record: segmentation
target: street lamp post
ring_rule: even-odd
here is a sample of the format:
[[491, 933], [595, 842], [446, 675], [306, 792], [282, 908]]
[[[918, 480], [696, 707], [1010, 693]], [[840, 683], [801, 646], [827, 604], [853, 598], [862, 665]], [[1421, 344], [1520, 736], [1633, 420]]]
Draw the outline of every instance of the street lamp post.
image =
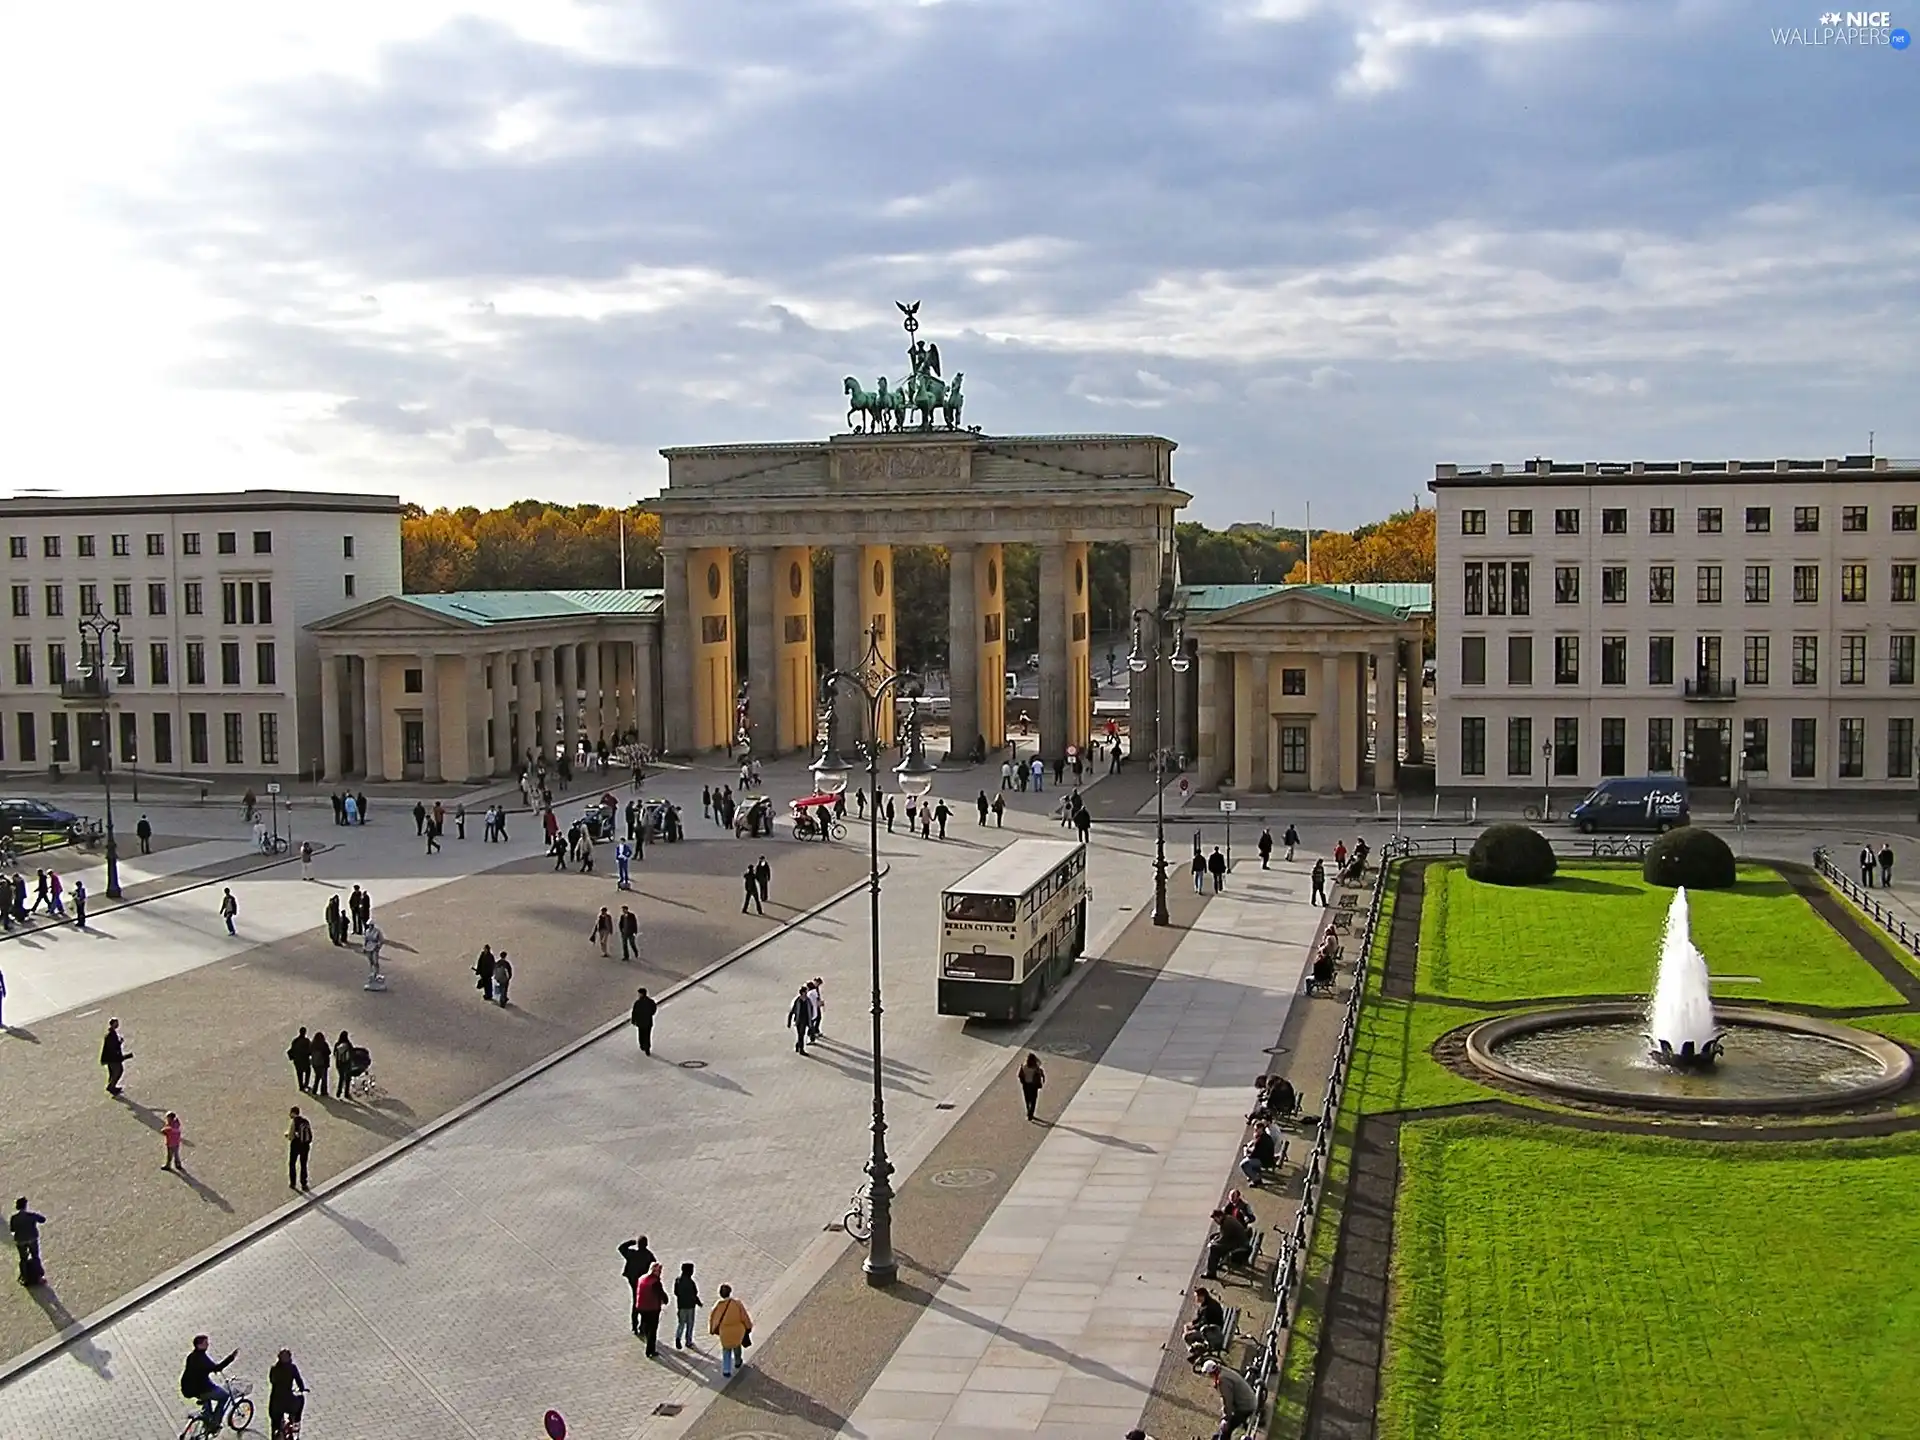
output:
[[[1159, 687], [1159, 665], [1165, 660], [1173, 674], [1183, 674], [1189, 667], [1184, 645], [1183, 626], [1175, 625], [1172, 647], [1166, 648], [1162, 639], [1165, 616], [1151, 608], [1141, 607], [1132, 611], [1133, 637], [1127, 664], [1131, 673], [1142, 674], [1152, 665], [1156, 678], [1155, 713], [1156, 746], [1152, 761], [1156, 778], [1156, 844], [1153, 923], [1158, 926], [1170, 925], [1167, 889], [1164, 801], [1165, 787], [1165, 759], [1170, 747], [1161, 742], [1165, 740], [1166, 692], [1173, 686]], [[1143, 653], [1141, 622], [1146, 616], [1156, 619], [1155, 637], [1150, 652]]]
[[890, 1178], [894, 1169], [887, 1155], [882, 1049], [880, 868], [878, 842], [880, 819], [879, 773], [883, 746], [878, 730], [885, 699], [904, 688], [909, 698], [908, 712], [900, 733], [905, 756], [894, 772], [902, 793], [918, 798], [931, 789], [935, 768], [927, 759], [918, 719], [919, 675], [897, 669], [882, 655], [880, 621], [869, 627], [865, 655], [854, 668], [830, 670], [823, 679], [819, 721], [821, 753], [812, 768], [820, 793], [843, 794], [852, 766], [833, 746], [829, 728], [840, 686], [844, 685], [867, 702], [867, 724], [863, 747], [868, 788], [873, 1119], [871, 1156], [868, 1162], [870, 1235], [864, 1270], [869, 1287], [884, 1288], [896, 1282], [898, 1269], [893, 1246]]
[[[117, 651], [120, 626], [117, 619], [106, 616], [96, 609], [93, 613], [80, 617], [79, 624], [82, 636], [82, 659], [78, 671], [84, 684], [90, 677], [94, 682], [91, 688], [99, 703], [100, 730], [96, 742], [99, 747], [98, 769], [103, 787], [105, 812], [106, 898], [122, 899], [113, 815], [111, 781], [110, 704], [111, 691], [108, 643], [110, 637]], [[93, 665], [87, 664], [90, 636]]]
[[1542, 742], [1543, 768], [1543, 784], [1544, 790], [1542, 812], [1542, 820], [1551, 819], [1551, 787], [1554, 741], [1549, 737]]

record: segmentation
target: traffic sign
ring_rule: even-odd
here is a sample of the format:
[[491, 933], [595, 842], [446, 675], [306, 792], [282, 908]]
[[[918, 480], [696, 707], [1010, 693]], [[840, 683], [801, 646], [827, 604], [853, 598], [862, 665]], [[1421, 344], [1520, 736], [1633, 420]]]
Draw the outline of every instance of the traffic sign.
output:
[[1188, 793], [1190, 786], [1189, 779], [1183, 776], [1179, 783], [1179, 789], [1183, 796]]
[[544, 1419], [545, 1434], [552, 1440], [565, 1440], [567, 1433], [567, 1427], [564, 1419], [558, 1411], [549, 1409], [545, 1414]]
[[1224, 799], [1219, 802], [1220, 811], [1224, 813], [1234, 813], [1237, 809], [1237, 801], [1230, 799]]
[[281, 791], [281, 785], [277, 782], [269, 782], [266, 787], [266, 793], [270, 795], [278, 795]]

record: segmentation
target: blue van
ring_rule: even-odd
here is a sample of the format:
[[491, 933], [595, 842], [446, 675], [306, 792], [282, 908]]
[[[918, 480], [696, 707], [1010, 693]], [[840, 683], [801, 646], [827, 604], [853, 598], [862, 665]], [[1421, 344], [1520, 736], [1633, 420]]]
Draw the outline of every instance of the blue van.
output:
[[1572, 809], [1570, 820], [1580, 832], [1642, 830], [1662, 832], [1691, 823], [1687, 781], [1674, 776], [1605, 779]]

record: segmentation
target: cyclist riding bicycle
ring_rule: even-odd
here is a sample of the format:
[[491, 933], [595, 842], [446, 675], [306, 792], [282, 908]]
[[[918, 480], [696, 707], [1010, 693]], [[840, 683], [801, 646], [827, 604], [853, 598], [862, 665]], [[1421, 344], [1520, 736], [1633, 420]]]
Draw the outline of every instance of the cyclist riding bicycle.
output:
[[186, 1359], [180, 1382], [180, 1391], [183, 1396], [200, 1404], [202, 1408], [202, 1419], [208, 1434], [217, 1434], [222, 1426], [229, 1400], [229, 1392], [212, 1378], [226, 1369], [237, 1356], [237, 1349], [217, 1362], [210, 1356], [210, 1337], [202, 1333], [194, 1337], [192, 1350]]
[[293, 1361], [290, 1350], [282, 1349], [268, 1373], [269, 1393], [268, 1409], [273, 1440], [284, 1440], [290, 1431], [296, 1433], [302, 1417], [307, 1388], [298, 1368]]

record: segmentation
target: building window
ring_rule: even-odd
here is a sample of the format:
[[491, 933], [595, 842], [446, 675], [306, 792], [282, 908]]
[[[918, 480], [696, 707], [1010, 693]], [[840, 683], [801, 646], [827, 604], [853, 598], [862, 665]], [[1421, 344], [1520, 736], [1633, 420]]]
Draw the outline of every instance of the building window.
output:
[[1533, 644], [1531, 635], [1509, 635], [1507, 645], [1507, 682], [1509, 686], [1531, 686], [1533, 682]]
[[1486, 772], [1486, 721], [1484, 717], [1462, 717], [1460, 724], [1460, 768], [1463, 775], [1483, 776]]
[[403, 671], [403, 689], [405, 693], [414, 694], [423, 693], [423, 671], [419, 668], [409, 668]]
[[1309, 756], [1309, 731], [1307, 726], [1290, 724], [1280, 726], [1280, 766], [1282, 775], [1306, 775]]
[[163, 712], [156, 712], [153, 716], [153, 764], [164, 766], [173, 764], [173, 740], [170, 714]]
[[124, 763], [131, 764], [137, 761], [137, 715], [122, 711], [119, 717], [119, 733], [120, 760]]
[[1648, 682], [1651, 687], [1672, 686], [1674, 676], [1674, 637], [1670, 635], [1655, 635], [1648, 638], [1649, 656]]
[[1865, 603], [1867, 599], [1867, 566], [1863, 563], [1849, 563], [1841, 566], [1840, 577], [1840, 598], [1843, 603]]
[[150, 557], [160, 557], [165, 555], [165, 537], [163, 533], [157, 532], [150, 532], [145, 535], [145, 554]]
[[1842, 532], [1864, 532], [1868, 530], [1868, 507], [1863, 505], [1856, 506], [1850, 505], [1842, 508]]
[[1914, 602], [1916, 598], [1916, 578], [1917, 568], [1915, 563], [1893, 563], [1890, 573], [1890, 599], [1895, 602], [1908, 603]]
[[164, 616], [167, 612], [167, 588], [164, 582], [149, 582], [147, 586], [147, 608], [149, 616]]
[[1484, 612], [1483, 585], [1484, 568], [1481, 562], [1468, 562], [1464, 567], [1463, 594], [1463, 614], [1476, 617]]
[[1761, 604], [1770, 603], [1771, 574], [1769, 565], [1746, 565], [1744, 571], [1744, 592], [1747, 603]]
[[49, 618], [56, 618], [64, 615], [64, 599], [62, 586], [55, 584], [49, 584], [44, 587], [45, 615]]
[[277, 684], [276, 646], [271, 642], [261, 642], [256, 645], [256, 683], [262, 686], [273, 686]]
[[222, 642], [220, 646], [220, 654], [222, 685], [235, 686], [241, 684], [241, 666], [240, 645], [236, 642]]
[[350, 560], [355, 558], [355, 536], [347, 535], [342, 538], [342, 558]]
[[1627, 681], [1628, 653], [1626, 636], [1603, 636], [1601, 642], [1601, 684], [1606, 685], [1625, 685]]
[[83, 583], [78, 588], [79, 613], [84, 616], [91, 616], [99, 613], [97, 585], [90, 583]]
[[78, 558], [95, 558], [96, 554], [95, 537], [88, 535], [76, 536], [76, 550]]
[[1562, 535], [1577, 535], [1580, 531], [1580, 511], [1576, 508], [1556, 508], [1555, 513], [1555, 533]]
[[57, 711], [50, 716], [50, 759], [56, 763], [70, 763], [70, 728], [68, 714]]
[[37, 741], [34, 713], [22, 711], [17, 716], [17, 755], [21, 762], [34, 762], [37, 758]]
[[1625, 776], [1626, 771], [1625, 751], [1626, 745], [1626, 720], [1621, 717], [1603, 717], [1600, 722], [1599, 766], [1601, 777]]
[[201, 538], [198, 532], [184, 532], [181, 537], [181, 550], [183, 555], [196, 556], [201, 553]]
[[1649, 773], [1670, 773], [1673, 769], [1673, 720], [1666, 717], [1654, 717], [1647, 721], [1647, 768]]
[[1669, 506], [1649, 509], [1649, 534], [1674, 534], [1674, 510]]
[[1866, 721], [1861, 717], [1844, 717], [1839, 720], [1838, 757], [1838, 773], [1840, 778], [1862, 778], [1864, 774], [1865, 735]]
[[185, 646], [186, 664], [186, 684], [191, 685], [202, 685], [206, 684], [205, 647], [203, 642], [188, 641]]
[[183, 614], [190, 616], [200, 616], [203, 612], [203, 594], [200, 582], [186, 582], [183, 586]]
[[116, 582], [113, 586], [113, 612], [116, 617], [132, 616], [133, 611], [133, 588], [130, 582]]
[[221, 555], [237, 555], [237, 537], [236, 532], [217, 532], [216, 545], [217, 553]]
[[1460, 666], [1460, 677], [1462, 685], [1484, 685], [1486, 681], [1486, 638], [1482, 636], [1462, 636], [1461, 641]]
[[343, 594], [345, 598], [354, 598], [356, 593], [355, 584], [355, 575], [346, 573], [343, 577]]
[[[1486, 531], [1486, 511], [1482, 509], [1463, 509], [1461, 513], [1461, 534], [1466, 535], [1484, 535]], [[349, 556], [351, 553], [349, 540]]]
[[1723, 531], [1723, 510], [1719, 507], [1700, 507], [1697, 511], [1697, 529], [1699, 533], [1717, 534]]
[[244, 765], [244, 716], [236, 712], [225, 712], [223, 716], [223, 747], [225, 763], [231, 766]]
[[1697, 566], [1696, 601], [1701, 604], [1719, 604], [1722, 599], [1722, 567], [1716, 565], [1710, 566]]
[[1509, 535], [1531, 535], [1533, 531], [1533, 515], [1531, 509], [1509, 509]]
[[64, 643], [54, 642], [47, 645], [48, 675], [48, 683], [57, 686], [65, 683], [68, 677], [67, 673]]
[[1579, 636], [1563, 635], [1554, 638], [1555, 666], [1555, 684], [1560, 685], [1575, 685], [1579, 683]]
[[1791, 644], [1791, 683], [1795, 685], [1813, 685], [1818, 683], [1818, 637], [1814, 635], [1794, 635]]
[[149, 661], [150, 683], [158, 687], [170, 685], [169, 646], [164, 642], [151, 642], [149, 649]]
[[1506, 614], [1506, 564], [1499, 562], [1490, 562], [1487, 567], [1487, 612], [1490, 616]]
[[1893, 685], [1913, 685], [1915, 681], [1916, 659], [1916, 636], [1911, 633], [1889, 635], [1889, 683]]
[[1530, 563], [1516, 561], [1511, 564], [1511, 598], [1510, 613], [1515, 616], [1525, 616], [1530, 614]]
[[272, 554], [272, 532], [264, 530], [253, 531], [252, 540], [252, 548], [254, 555]]
[[1579, 600], [1579, 570], [1577, 566], [1556, 566], [1554, 572], [1555, 602], [1559, 604], [1577, 604]]
[[1627, 568], [1623, 566], [1611, 566], [1602, 568], [1602, 604], [1625, 604], [1627, 599]]
[[1867, 637], [1863, 634], [1845, 634], [1840, 637], [1839, 656], [1839, 683], [1843, 685], [1862, 685], [1866, 684], [1867, 664]]
[[1533, 746], [1531, 736], [1531, 719], [1524, 717], [1510, 717], [1508, 721], [1508, 736], [1507, 773], [1511, 776], [1530, 776], [1533, 772]]
[[209, 730], [207, 715], [203, 712], [191, 712], [187, 715], [189, 736], [189, 764], [205, 766], [210, 764]]
[[1889, 718], [1887, 730], [1887, 774], [1889, 779], [1905, 779], [1913, 777], [1915, 760], [1914, 719], [1910, 716]]
[[126, 557], [131, 555], [130, 534], [113, 534], [110, 540], [111, 554], [116, 557]]
[[28, 553], [26, 536], [10, 536], [9, 541], [9, 552], [10, 558], [24, 560]]
[[1798, 603], [1817, 603], [1819, 599], [1819, 570], [1818, 565], [1794, 565], [1793, 570], [1793, 602]]
[[1769, 768], [1769, 723], [1765, 718], [1744, 720], [1743, 725], [1743, 738], [1742, 755], [1744, 768], [1747, 773], [1766, 774]]
[[239, 623], [238, 588], [237, 582], [223, 582], [221, 586], [221, 614], [222, 624], [229, 627], [235, 626]]
[[1770, 683], [1770, 635], [1749, 635], [1744, 638], [1744, 682], [1750, 686], [1764, 686]]
[[1649, 604], [1673, 604], [1675, 596], [1675, 568], [1670, 565], [1657, 565], [1649, 567]]
[[10, 587], [12, 615], [16, 618], [26, 618], [30, 616], [30, 587], [25, 584], [14, 584]]
[[1305, 696], [1307, 692], [1306, 672], [1305, 668], [1283, 668], [1281, 694], [1288, 696]]
[[33, 686], [33, 646], [26, 642], [15, 642], [13, 649], [15, 686], [28, 687]]
[[260, 748], [260, 763], [263, 768], [276, 767], [279, 763], [278, 736], [278, 713], [269, 711], [259, 714]]
[[1892, 506], [1890, 529], [1895, 532], [1915, 532], [1919, 527], [1916, 522], [1920, 519], [1920, 506], [1909, 505]]
[[1769, 507], [1750, 507], [1745, 508], [1745, 528], [1748, 533], [1769, 533], [1771, 526], [1771, 512]]
[[57, 559], [61, 557], [61, 538], [56, 535], [43, 536], [43, 558], [50, 559]]
[[1623, 535], [1627, 533], [1627, 512], [1625, 508], [1607, 508], [1602, 510], [1602, 533], [1612, 535]]
[[1819, 506], [1797, 506], [1794, 510], [1794, 529], [1796, 533], [1817, 533], [1820, 527], [1819, 520]]
[[1568, 777], [1577, 776], [1579, 772], [1579, 720], [1574, 717], [1556, 717], [1553, 722], [1553, 774], [1557, 777]]

